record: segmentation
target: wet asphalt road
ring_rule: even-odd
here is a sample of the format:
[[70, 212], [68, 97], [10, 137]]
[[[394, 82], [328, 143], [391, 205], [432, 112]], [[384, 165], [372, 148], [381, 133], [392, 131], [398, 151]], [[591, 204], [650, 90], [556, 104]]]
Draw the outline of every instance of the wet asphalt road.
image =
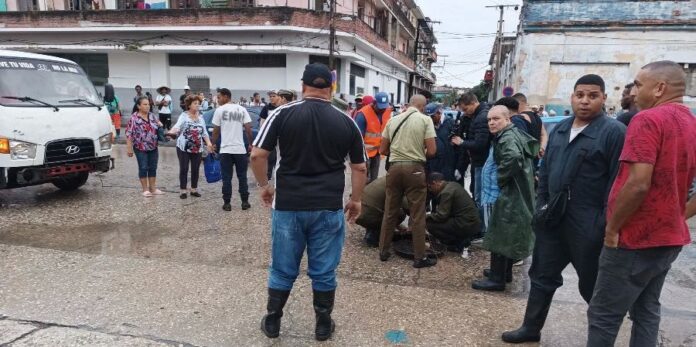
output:
[[[140, 197], [135, 158], [126, 158], [123, 146], [115, 146], [116, 169], [103, 175], [92, 175], [86, 186], [74, 193], [59, 192], [52, 184], [0, 192], [0, 308], [0, 344], [14, 341], [14, 345], [240, 345], [306, 345], [312, 343], [313, 314], [310, 307], [311, 293], [306, 276], [298, 281], [280, 339], [272, 342], [261, 335], [257, 328], [265, 303], [265, 272], [269, 258], [269, 211], [260, 205], [251, 172], [250, 179], [252, 209], [242, 212], [234, 181], [233, 212], [223, 212], [219, 183], [198, 185], [203, 197], [181, 200], [178, 196], [178, 165], [173, 148], [161, 148], [158, 183], [167, 195], [150, 198]], [[528, 265], [515, 268], [515, 279], [506, 292], [493, 294], [472, 291], [469, 284], [487, 267], [488, 254], [475, 249], [468, 260], [448, 252], [433, 269], [414, 270], [406, 260], [395, 258], [384, 264], [378, 260], [377, 251], [361, 244], [363, 229], [349, 225], [340, 272], [336, 316], [339, 327], [331, 345], [387, 345], [501, 345], [498, 334], [521, 323], [529, 282], [526, 272]], [[696, 346], [696, 246], [686, 246], [670, 273], [662, 295], [663, 308], [662, 339], [663, 346]], [[586, 329], [585, 306], [576, 289], [577, 280], [571, 267], [565, 272], [566, 285], [558, 291], [541, 345], [558, 346], [582, 346]], [[626, 323], [617, 345], [626, 345], [630, 323]], [[692, 220], [692, 234], [696, 240], [695, 224]]]

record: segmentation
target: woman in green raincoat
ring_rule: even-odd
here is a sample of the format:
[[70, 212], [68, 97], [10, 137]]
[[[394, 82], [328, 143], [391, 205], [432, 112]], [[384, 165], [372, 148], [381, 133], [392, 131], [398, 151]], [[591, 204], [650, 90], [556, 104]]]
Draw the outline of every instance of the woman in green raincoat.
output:
[[512, 265], [514, 261], [528, 257], [533, 252], [534, 236], [531, 224], [534, 206], [534, 190], [533, 161], [539, 151], [539, 142], [526, 133], [514, 127], [510, 120], [510, 113], [505, 106], [495, 106], [488, 113], [489, 130], [494, 136], [492, 143], [492, 159], [496, 169], [493, 174], [497, 176], [493, 183], [497, 183], [498, 195], [486, 220], [487, 230], [484, 239], [483, 247], [491, 252], [491, 267], [486, 279], [474, 281], [472, 287], [479, 290], [504, 291], [506, 282], [512, 280]]

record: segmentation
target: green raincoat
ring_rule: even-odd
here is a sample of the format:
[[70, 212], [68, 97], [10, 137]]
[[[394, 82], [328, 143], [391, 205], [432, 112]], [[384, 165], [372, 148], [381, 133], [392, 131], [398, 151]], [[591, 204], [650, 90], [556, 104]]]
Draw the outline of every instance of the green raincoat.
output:
[[497, 166], [497, 177], [500, 194], [494, 205], [484, 240], [483, 247], [493, 253], [499, 254], [515, 260], [527, 258], [532, 252], [534, 241], [534, 236], [531, 224], [534, 208], [534, 190], [533, 161], [539, 151], [539, 142], [531, 136], [516, 128], [511, 124], [501, 131], [492, 142], [494, 149], [494, 159]]

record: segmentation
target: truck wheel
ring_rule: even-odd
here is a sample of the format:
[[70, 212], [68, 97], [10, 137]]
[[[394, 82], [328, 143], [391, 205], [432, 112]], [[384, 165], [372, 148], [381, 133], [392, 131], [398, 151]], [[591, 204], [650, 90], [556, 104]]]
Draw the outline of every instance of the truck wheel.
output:
[[65, 191], [72, 191], [77, 189], [84, 185], [88, 179], [90, 173], [84, 172], [79, 173], [79, 174], [65, 178], [61, 178], [55, 179], [52, 183], [58, 188]]

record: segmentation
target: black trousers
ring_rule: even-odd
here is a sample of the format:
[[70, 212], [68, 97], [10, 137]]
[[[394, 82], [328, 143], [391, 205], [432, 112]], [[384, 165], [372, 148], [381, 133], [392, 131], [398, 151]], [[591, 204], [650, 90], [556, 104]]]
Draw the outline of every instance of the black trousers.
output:
[[564, 227], [563, 224], [573, 223], [572, 217], [566, 217], [560, 228], [552, 230], [537, 231], [532, 262], [529, 272], [531, 283], [531, 290], [539, 290], [551, 298], [557, 289], [563, 285], [562, 272], [568, 264], [572, 264], [579, 276], [579, 291], [584, 300], [589, 303], [592, 297], [598, 271], [598, 261], [603, 244], [604, 230], [604, 223], [594, 223], [590, 220], [586, 228], [570, 227]]
[[180, 189], [184, 190], [187, 189], [187, 180], [189, 165], [191, 169], [191, 188], [196, 190], [198, 183], [200, 170], [200, 166], [202, 159], [202, 153], [189, 153], [181, 150], [177, 147], [177, 155], [179, 162], [179, 171]]
[[232, 186], [233, 168], [235, 169], [239, 185], [239, 193], [242, 201], [247, 201], [249, 196], [247, 176], [249, 157], [245, 154], [232, 154], [222, 153], [220, 156], [220, 161], [222, 176], [222, 194], [224, 203], [230, 203], [232, 194]]
[[172, 124], [172, 119], [171, 114], [160, 113], [159, 115], [159, 119], [161, 123], [162, 123], [164, 128], [168, 130], [171, 129]]

